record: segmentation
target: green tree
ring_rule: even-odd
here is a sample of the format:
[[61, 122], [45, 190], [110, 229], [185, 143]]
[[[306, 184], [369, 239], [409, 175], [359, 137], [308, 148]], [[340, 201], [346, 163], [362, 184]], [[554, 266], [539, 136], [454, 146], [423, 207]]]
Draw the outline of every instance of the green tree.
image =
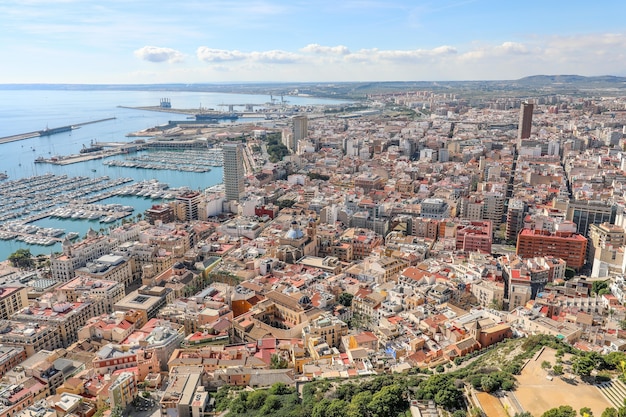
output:
[[262, 407], [265, 401], [269, 394], [266, 390], [256, 390], [249, 394], [246, 403], [248, 408], [256, 410]]
[[18, 249], [8, 257], [8, 259], [12, 265], [12, 266], [23, 269], [32, 268], [34, 267], [34, 261], [31, 253], [29, 249]]
[[495, 391], [499, 386], [500, 385], [496, 379], [489, 375], [481, 377], [481, 389], [485, 392], [489, 393]]
[[558, 376], [563, 374], [563, 366], [559, 364], [557, 364], [553, 366], [552, 370], [553, 374]]
[[373, 395], [372, 399], [368, 406], [374, 416], [395, 416], [406, 409], [408, 405], [401, 388], [396, 385], [387, 385]]
[[226, 385], [219, 388], [215, 395], [215, 406], [217, 411], [224, 411], [228, 406], [230, 402], [229, 394], [230, 392], [230, 386]]
[[290, 394], [293, 392], [291, 388], [284, 383], [280, 382], [279, 382], [272, 385], [269, 390], [269, 393], [273, 395], [283, 395]]
[[502, 370], [513, 375], [519, 375], [521, 372], [522, 365], [518, 361], [514, 361], [506, 364], [502, 367]]
[[338, 302], [342, 305], [346, 307], [350, 307], [352, 303], [353, 296], [354, 295], [347, 292], [344, 292], [340, 294], [338, 298]]
[[329, 405], [326, 409], [325, 417], [345, 417], [347, 409], [347, 404], [345, 400], [333, 399]]
[[612, 407], [608, 407], [602, 412], [601, 417], [617, 417], [617, 409], [616, 409]]
[[587, 355], [579, 356], [573, 361], [572, 368], [573, 372], [577, 375], [582, 377], [589, 376], [595, 367], [595, 362], [591, 356]]
[[579, 411], [580, 416], [583, 417], [593, 417], [593, 414], [592, 410], [588, 407], [582, 407]]
[[541, 368], [544, 370], [550, 369], [552, 366], [550, 362], [546, 360], [543, 360], [541, 364]]
[[277, 354], [274, 354], [271, 356], [270, 369], [286, 369], [290, 366], [288, 361]]
[[325, 398], [322, 399], [322, 400], [318, 402], [314, 405], [312, 410], [311, 417], [326, 417], [326, 411], [329, 406], [331, 402], [331, 401]]
[[591, 292], [600, 295], [600, 291], [608, 288], [608, 282], [606, 281], [594, 281], [592, 284]]
[[306, 175], [311, 179], [319, 179], [325, 181], [329, 180], [331, 176], [327, 175], [318, 173], [311, 172]]
[[467, 412], [464, 410], [457, 410], [452, 413], [452, 417], [467, 417]]
[[346, 412], [346, 417], [369, 417], [371, 414], [368, 406], [372, 399], [372, 393], [369, 391], [363, 391], [354, 395], [350, 403], [347, 407]]
[[527, 411], [526, 411], [519, 413], [515, 413], [513, 417], [533, 417], [531, 413]]
[[247, 409], [247, 402], [246, 402], [248, 392], [242, 392], [236, 397], [231, 401], [227, 408], [234, 414], [240, 414], [244, 413]]
[[296, 202], [295, 200], [287, 199], [282, 199], [277, 202], [277, 205], [280, 209], [285, 208], [291, 208]]
[[542, 414], [542, 417], [576, 417], [576, 412], [571, 406], [565, 405], [563, 405], [556, 408], [553, 408], [547, 411]]
[[266, 398], [262, 406], [259, 411], [259, 415], [269, 415], [274, 411], [280, 409], [282, 405], [280, 400], [277, 395], [273, 395], [269, 394]]
[[443, 407], [448, 410], [453, 410], [461, 407], [463, 403], [463, 396], [460, 390], [455, 386], [454, 381], [449, 374], [436, 374], [425, 380], [420, 383], [416, 392], [417, 399], [424, 400], [434, 400], [436, 404]]

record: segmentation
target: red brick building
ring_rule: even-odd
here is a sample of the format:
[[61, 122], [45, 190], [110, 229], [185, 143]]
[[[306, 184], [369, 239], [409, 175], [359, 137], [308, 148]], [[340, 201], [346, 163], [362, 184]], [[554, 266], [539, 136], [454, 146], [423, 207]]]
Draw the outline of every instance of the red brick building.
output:
[[557, 232], [551, 233], [544, 230], [539, 230], [523, 229], [518, 235], [516, 249], [516, 254], [524, 258], [530, 258], [548, 255], [565, 260], [567, 266], [577, 270], [581, 268], [585, 263], [585, 259], [587, 240], [584, 236], [570, 232]]

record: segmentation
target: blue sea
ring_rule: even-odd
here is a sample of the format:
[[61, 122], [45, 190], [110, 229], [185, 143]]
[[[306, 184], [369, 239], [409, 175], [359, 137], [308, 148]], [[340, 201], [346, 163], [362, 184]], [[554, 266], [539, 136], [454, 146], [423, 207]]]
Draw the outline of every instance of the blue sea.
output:
[[[263, 104], [270, 101], [270, 96], [197, 92], [117, 91], [13, 90], [0, 90], [0, 137], [35, 131], [114, 117], [116, 119], [86, 125], [74, 130], [53, 135], [0, 144], [0, 171], [7, 174], [11, 180], [50, 173], [61, 175], [91, 177], [107, 176], [111, 178], [129, 177], [137, 181], [154, 178], [173, 187], [187, 186], [192, 189], [201, 190], [222, 182], [222, 167], [215, 167], [208, 173], [196, 173], [167, 170], [148, 170], [105, 166], [102, 160], [95, 160], [63, 166], [33, 163], [37, 156], [47, 158], [53, 155], [77, 154], [83, 146], [89, 146], [91, 141], [110, 142], [133, 141], [126, 134], [166, 123], [171, 120], [185, 120], [185, 115], [122, 108], [117, 106], [157, 106], [162, 98], [169, 98], [173, 108], [193, 109], [208, 108], [227, 110], [223, 105], [245, 103]], [[42, 227], [64, 228], [66, 232], [78, 232], [82, 237], [90, 227], [99, 230], [101, 226], [97, 221], [60, 219], [48, 218], [32, 223]], [[17, 241], [0, 241], [0, 260], [5, 259], [18, 248], [27, 248], [34, 254], [49, 254], [60, 250], [60, 245], [46, 246], [31, 245]], [[141, 213], [156, 202], [142, 197], [113, 197], [99, 202], [99, 204], [118, 203], [135, 207], [135, 213]], [[288, 97], [290, 105], [338, 104], [337, 100], [308, 97]], [[245, 119], [239, 119], [243, 123], [252, 122]]]

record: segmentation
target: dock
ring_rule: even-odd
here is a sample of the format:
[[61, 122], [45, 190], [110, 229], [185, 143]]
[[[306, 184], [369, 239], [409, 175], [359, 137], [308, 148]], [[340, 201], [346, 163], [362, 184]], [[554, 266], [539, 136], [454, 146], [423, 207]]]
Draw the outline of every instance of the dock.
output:
[[56, 165], [66, 165], [93, 160], [101, 159], [112, 156], [128, 153], [127, 151], [121, 150], [108, 150], [102, 151], [89, 153], [85, 154], [74, 154], [66, 156], [55, 156], [50, 158], [46, 158], [40, 157], [35, 159], [35, 163], [46, 163]]
[[46, 128], [41, 130], [14, 135], [2, 137], [0, 139], [0, 144], [23, 140], [33, 138], [35, 137], [48, 136], [77, 129], [83, 126], [96, 123], [108, 121], [116, 119], [116, 117], [111, 117], [109, 118], [101, 119], [79, 123], [77, 124], [58, 127], [52, 128]]

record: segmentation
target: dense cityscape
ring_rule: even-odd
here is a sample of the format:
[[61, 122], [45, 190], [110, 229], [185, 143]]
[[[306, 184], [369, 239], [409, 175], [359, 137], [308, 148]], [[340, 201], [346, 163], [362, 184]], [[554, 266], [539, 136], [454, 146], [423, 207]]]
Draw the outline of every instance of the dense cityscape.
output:
[[[203, 417], [208, 416], [419, 416], [618, 417], [626, 414], [626, 198], [626, 98], [604, 92], [497, 95], [388, 87], [357, 101], [333, 105], [290, 106], [289, 95], [309, 94], [292, 86], [264, 107], [201, 112], [188, 120], [129, 133], [129, 143], [94, 143], [81, 154], [40, 158], [40, 164], [69, 164], [97, 158], [109, 166], [201, 172], [223, 166], [223, 183], [212, 187], [170, 189], [157, 181], [70, 179], [49, 175], [22, 180], [1, 179], [0, 237], [42, 246], [61, 241], [62, 251], [36, 256], [21, 248], [0, 264], [0, 417], [107, 416]], [[35, 228], [28, 222], [51, 216], [101, 220], [104, 225], [81, 236]], [[145, 213], [132, 213], [133, 207], [96, 204], [109, 195], [139, 195], [156, 201]], [[193, 114], [164, 98], [158, 106], [136, 110]], [[38, 205], [21, 203], [20, 196], [39, 191]], [[213, 123], [213, 119], [240, 119], [238, 123]], [[113, 155], [127, 155], [124, 160], [107, 159]]]

